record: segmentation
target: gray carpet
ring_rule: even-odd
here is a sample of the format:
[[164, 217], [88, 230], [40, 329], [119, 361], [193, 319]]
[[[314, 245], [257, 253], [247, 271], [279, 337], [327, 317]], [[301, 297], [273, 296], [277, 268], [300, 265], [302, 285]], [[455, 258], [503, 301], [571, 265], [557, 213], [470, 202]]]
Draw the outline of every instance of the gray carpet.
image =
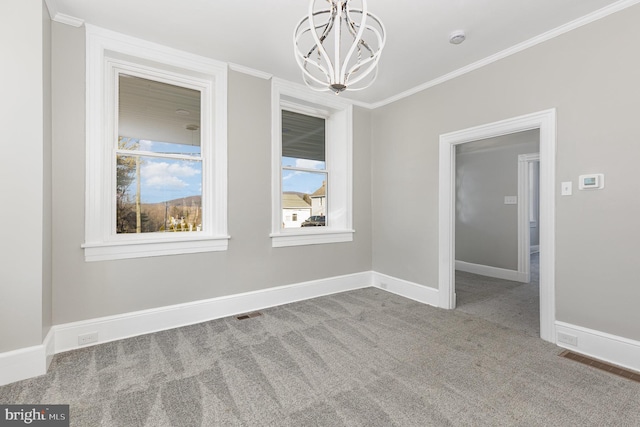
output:
[[531, 255], [530, 265], [531, 275], [531, 283], [524, 283], [498, 279], [460, 271], [456, 271], [456, 281], [455, 285], [457, 309], [461, 311], [507, 327], [525, 332], [536, 337], [540, 335], [539, 272], [539, 252]]
[[532, 426], [640, 426], [640, 384], [556, 356], [560, 349], [523, 331], [507, 327], [458, 310], [448, 311], [430, 307], [372, 287], [265, 310], [263, 316], [242, 320], [227, 318], [68, 352], [55, 357], [48, 375], [0, 387], [0, 403], [70, 403], [72, 426], [445, 426], [449, 425]]

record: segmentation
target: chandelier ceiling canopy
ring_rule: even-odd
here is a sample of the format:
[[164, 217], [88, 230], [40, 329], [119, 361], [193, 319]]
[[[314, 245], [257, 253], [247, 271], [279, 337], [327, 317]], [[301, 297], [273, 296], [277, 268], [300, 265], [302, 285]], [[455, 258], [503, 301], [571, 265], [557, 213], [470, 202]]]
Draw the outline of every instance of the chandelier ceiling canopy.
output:
[[[346, 90], [352, 91], [365, 89], [373, 83], [377, 76], [377, 67], [381, 52], [385, 44], [386, 35], [384, 26], [379, 18], [367, 11], [367, 0], [310, 0], [308, 15], [302, 18], [296, 27], [293, 35], [296, 60], [303, 73], [303, 80], [311, 89], [319, 91], [332, 91], [337, 94]], [[326, 3], [321, 7], [317, 7], [317, 3]]]

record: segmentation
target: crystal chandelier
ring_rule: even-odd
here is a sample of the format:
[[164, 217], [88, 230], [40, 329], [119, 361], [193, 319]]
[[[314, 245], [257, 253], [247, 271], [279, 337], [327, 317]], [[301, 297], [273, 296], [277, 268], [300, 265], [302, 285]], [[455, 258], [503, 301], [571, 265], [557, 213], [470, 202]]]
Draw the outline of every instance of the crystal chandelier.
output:
[[305, 83], [312, 89], [319, 91], [332, 91], [338, 94], [345, 90], [361, 90], [370, 86], [377, 78], [377, 67], [381, 52], [384, 46], [386, 36], [385, 29], [381, 21], [367, 10], [367, 0], [323, 0], [329, 4], [322, 8], [316, 8], [317, 0], [310, 0], [308, 15], [301, 19], [294, 31], [294, 44], [296, 60], [302, 70]]

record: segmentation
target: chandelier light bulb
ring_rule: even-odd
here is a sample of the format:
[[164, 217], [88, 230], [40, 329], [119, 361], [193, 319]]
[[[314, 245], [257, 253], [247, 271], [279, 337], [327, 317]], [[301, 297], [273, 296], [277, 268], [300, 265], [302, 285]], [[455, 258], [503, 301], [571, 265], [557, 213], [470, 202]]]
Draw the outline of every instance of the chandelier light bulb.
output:
[[331, 91], [338, 94], [346, 90], [361, 90], [370, 86], [377, 78], [377, 67], [386, 37], [385, 29], [379, 18], [367, 11], [367, 0], [321, 0], [320, 3], [329, 3], [323, 8], [316, 7], [318, 0], [310, 0], [308, 15], [302, 18], [295, 29], [293, 39], [296, 60], [302, 71], [304, 81], [311, 89], [319, 91]]

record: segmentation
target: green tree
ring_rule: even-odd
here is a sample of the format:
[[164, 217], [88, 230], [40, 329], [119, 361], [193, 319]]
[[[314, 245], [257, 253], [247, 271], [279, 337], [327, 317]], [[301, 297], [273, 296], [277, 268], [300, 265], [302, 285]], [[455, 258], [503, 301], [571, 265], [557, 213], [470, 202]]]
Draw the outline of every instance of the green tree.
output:
[[[137, 223], [135, 205], [135, 195], [130, 195], [130, 186], [136, 179], [136, 156], [128, 156], [118, 155], [116, 161], [116, 233], [136, 233]], [[123, 137], [118, 137], [118, 148], [123, 149], [136, 150], [139, 146], [139, 141], [135, 139]]]

